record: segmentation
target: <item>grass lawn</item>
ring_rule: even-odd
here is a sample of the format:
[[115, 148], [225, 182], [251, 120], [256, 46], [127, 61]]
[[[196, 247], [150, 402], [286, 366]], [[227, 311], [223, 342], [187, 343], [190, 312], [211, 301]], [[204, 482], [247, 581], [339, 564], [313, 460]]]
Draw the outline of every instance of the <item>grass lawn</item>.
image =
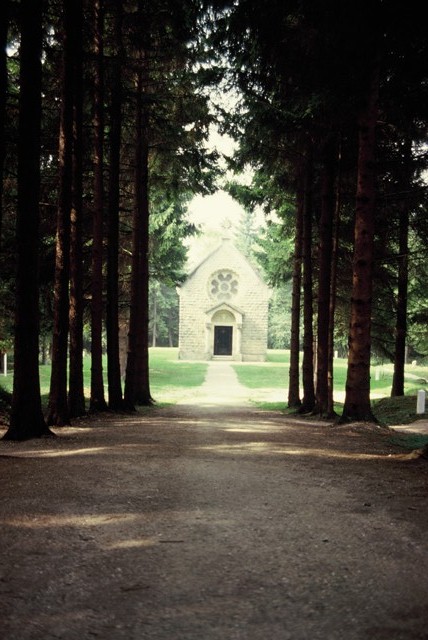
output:
[[182, 361], [178, 360], [178, 349], [174, 348], [150, 348], [150, 380], [151, 392], [156, 401], [158, 398], [161, 402], [172, 401], [181, 395], [184, 389], [200, 386], [204, 380], [209, 363], [191, 362]]
[[[393, 368], [391, 364], [372, 366], [371, 392], [375, 414], [383, 424], [402, 424], [414, 421], [416, 417], [416, 394], [419, 389], [428, 390], [428, 366], [423, 367], [410, 365], [406, 368], [405, 396], [401, 398], [389, 398], [392, 382]], [[184, 389], [199, 387], [203, 383], [208, 363], [179, 361], [177, 348], [150, 348], [150, 380], [152, 395], [159, 403], [174, 402], [182, 396]], [[269, 350], [266, 363], [233, 363], [233, 367], [236, 371], [241, 384], [251, 389], [283, 389], [285, 399], [288, 380], [289, 352], [284, 350]], [[339, 395], [344, 393], [345, 387], [347, 364], [346, 359], [337, 358], [334, 363], [334, 371], [335, 389]], [[50, 365], [41, 365], [40, 370], [41, 389], [44, 405], [46, 405], [49, 391]], [[85, 394], [89, 397], [90, 381], [90, 358], [86, 357], [84, 363]], [[11, 393], [13, 380], [10, 376], [0, 378], [0, 387]], [[258, 403], [262, 408], [284, 410], [285, 400], [281, 403]], [[336, 407], [337, 413], [342, 412], [339, 402]], [[106, 376], [106, 364], [103, 370]]]
[[[250, 388], [276, 388], [287, 387], [288, 381], [289, 359], [289, 352], [284, 350], [272, 351], [268, 350], [267, 361], [262, 363], [234, 363], [233, 366], [241, 383]], [[371, 366], [371, 393], [373, 398], [389, 396], [392, 384], [393, 370], [392, 364]], [[428, 367], [413, 366], [409, 365], [406, 370], [405, 387], [405, 394], [416, 394], [418, 389], [428, 389]], [[337, 391], [345, 391], [347, 367], [347, 360], [343, 358], [336, 358], [334, 362], [334, 384]]]
[[[401, 398], [390, 398], [393, 373], [393, 365], [388, 363], [384, 365], [373, 365], [371, 371], [371, 394], [374, 412], [379, 421], [385, 425], [409, 423], [421, 416], [416, 416], [416, 395], [419, 388], [428, 391], [428, 367], [410, 365], [406, 368], [405, 381], [405, 396]], [[269, 388], [274, 389], [287, 388], [289, 363], [289, 352], [284, 350], [268, 351], [267, 361], [263, 363], [234, 363], [233, 366], [241, 383], [251, 389]], [[344, 394], [346, 381], [347, 359], [336, 358], [334, 362], [334, 378], [335, 390], [338, 395]], [[263, 402], [256, 405], [267, 410], [284, 410], [285, 403], [275, 403]], [[343, 405], [339, 402], [334, 404], [336, 412], [340, 414]]]
[[[150, 384], [153, 397], [162, 401], [174, 400], [184, 388], [198, 387], [203, 383], [208, 364], [178, 361], [178, 349], [170, 348], [150, 348], [149, 353], [150, 375]], [[42, 399], [43, 405], [47, 405], [50, 383], [51, 365], [41, 365], [39, 369]], [[90, 373], [91, 361], [88, 355], [84, 360], [84, 377], [85, 395], [89, 400], [90, 388]], [[0, 385], [6, 392], [12, 392], [13, 376], [11, 375], [0, 377]], [[107, 394], [107, 370], [106, 361], [104, 361], [104, 375], [106, 392]]]

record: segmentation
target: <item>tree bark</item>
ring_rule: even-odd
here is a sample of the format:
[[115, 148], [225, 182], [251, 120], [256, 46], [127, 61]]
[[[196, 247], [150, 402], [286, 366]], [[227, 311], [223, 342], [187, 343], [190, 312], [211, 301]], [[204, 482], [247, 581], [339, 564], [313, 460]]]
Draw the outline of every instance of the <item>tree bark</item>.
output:
[[7, 69], [7, 57], [6, 53], [9, 17], [9, 0], [4, 0], [0, 5], [0, 249], [2, 242], [3, 199], [3, 177], [5, 154], [5, 128], [6, 104], [8, 80]]
[[334, 215], [334, 207], [335, 163], [333, 139], [330, 137], [325, 143], [322, 164], [321, 189], [321, 213], [319, 225], [319, 246], [318, 250], [319, 260], [318, 291], [317, 336], [317, 365], [316, 388], [316, 399], [315, 412], [322, 416], [328, 417], [328, 378], [329, 344], [330, 300], [333, 219]]
[[149, 266], [148, 262], [149, 244], [148, 164], [148, 118], [147, 107], [144, 103], [143, 97], [147, 86], [147, 62], [143, 52], [141, 52], [136, 81], [136, 135], [135, 168], [133, 229], [130, 315], [128, 341], [128, 349], [124, 398], [126, 407], [131, 410], [138, 404], [147, 405], [152, 403], [149, 381], [148, 324], [149, 312]]
[[44, 420], [41, 404], [39, 370], [39, 221], [40, 169], [41, 91], [42, 11], [42, 0], [22, 0], [20, 7], [20, 25], [21, 31], [20, 64], [19, 128], [18, 149], [18, 187], [16, 233], [17, 270], [16, 277], [14, 356], [14, 378], [10, 424], [4, 438], [11, 440], [22, 440], [52, 435]]
[[378, 111], [378, 65], [376, 64], [373, 70], [366, 103], [358, 118], [359, 135], [358, 175], [354, 237], [353, 273], [349, 337], [349, 347], [345, 402], [341, 421], [374, 421], [370, 400], [371, 313], [372, 307], [373, 249], [375, 205], [375, 158], [376, 126]]
[[94, 47], [95, 61], [94, 84], [94, 207], [93, 218], [92, 271], [91, 302], [91, 378], [90, 411], [104, 411], [108, 408], [105, 401], [102, 358], [103, 300], [103, 230], [104, 180], [103, 176], [104, 164], [104, 72], [103, 50], [104, 8], [103, 0], [94, 0]]
[[[407, 335], [407, 308], [408, 286], [408, 259], [409, 211], [409, 203], [404, 195], [399, 204], [399, 243], [397, 297], [395, 336], [394, 367], [393, 379], [391, 393], [392, 397], [405, 395], [404, 394], [406, 341]], [[411, 144], [410, 139], [405, 141], [404, 148], [402, 166], [400, 185], [400, 191], [404, 194], [409, 193], [411, 178], [409, 174], [409, 169], [412, 165], [411, 158]]]
[[70, 423], [67, 394], [67, 368], [69, 321], [69, 288], [70, 266], [70, 225], [72, 202], [72, 170], [74, 82], [74, 40], [73, 10], [74, 0], [64, 0], [63, 7], [63, 67], [59, 147], [59, 197], [57, 221], [54, 294], [54, 315], [51, 380], [47, 421], [49, 425], [63, 426]]
[[122, 118], [122, 68], [124, 60], [122, 38], [122, 27], [123, 17], [122, 2], [119, 0], [114, 3], [114, 16], [113, 39], [114, 53], [111, 86], [110, 121], [110, 133], [109, 140], [110, 144], [108, 216], [107, 267], [107, 300], [106, 315], [107, 349], [108, 397], [109, 410], [120, 411], [123, 407], [120, 361], [119, 333], [119, 229], [120, 187], [120, 161]]
[[137, 349], [136, 388], [135, 401], [137, 405], [150, 405], [154, 402], [150, 392], [149, 369], [149, 206], [148, 179], [149, 175], [148, 164], [149, 153], [148, 136], [148, 118], [146, 113], [143, 119], [141, 154], [141, 173], [140, 188], [136, 182], [136, 189], [140, 192], [137, 196], [138, 205], [141, 209], [142, 226], [141, 231], [141, 246], [139, 270], [140, 290], [139, 303], [141, 307], [139, 314], [141, 321], [138, 327]]
[[301, 406], [300, 393], [299, 367], [300, 345], [300, 315], [301, 293], [302, 265], [303, 214], [304, 204], [304, 191], [302, 183], [302, 176], [300, 172], [298, 179], [295, 230], [292, 288], [291, 328], [290, 349], [289, 383], [288, 398], [288, 408], [297, 408]]
[[314, 374], [314, 359], [313, 344], [314, 340], [313, 331], [313, 276], [312, 253], [312, 229], [313, 207], [313, 165], [312, 150], [308, 148], [305, 166], [305, 182], [303, 226], [303, 347], [302, 375], [303, 389], [303, 398], [300, 412], [305, 413], [310, 412], [314, 409], [315, 401]]
[[156, 347], [157, 341], [157, 304], [157, 300], [158, 286], [155, 282], [152, 291], [153, 296], [152, 299], [152, 343], [151, 341], [152, 347]]
[[334, 335], [335, 321], [336, 299], [337, 273], [339, 242], [340, 214], [341, 204], [341, 142], [339, 145], [337, 167], [337, 175], [336, 190], [335, 207], [333, 224], [332, 247], [330, 282], [329, 319], [328, 346], [328, 392], [327, 415], [331, 417], [335, 415], [334, 404]]
[[69, 314], [70, 336], [69, 387], [68, 400], [69, 410], [71, 418], [84, 415], [86, 411], [84, 391], [83, 360], [83, 271], [82, 228], [83, 222], [82, 181], [83, 164], [82, 107], [83, 98], [82, 77], [82, 65], [83, 47], [82, 38], [83, 16], [83, 7], [82, 0], [76, 0], [73, 4], [73, 19], [75, 38], [73, 39], [75, 47], [73, 58], [74, 62], [73, 90], [74, 96], [73, 123], [72, 194], [71, 221], [70, 268], [70, 307]]

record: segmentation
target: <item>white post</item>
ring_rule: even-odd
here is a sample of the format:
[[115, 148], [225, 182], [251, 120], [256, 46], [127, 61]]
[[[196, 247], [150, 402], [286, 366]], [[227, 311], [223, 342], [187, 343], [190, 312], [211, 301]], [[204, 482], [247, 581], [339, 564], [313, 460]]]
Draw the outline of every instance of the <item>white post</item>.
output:
[[417, 402], [416, 413], [419, 414], [424, 414], [425, 412], [425, 403], [426, 395], [425, 390], [418, 390], [417, 397]]
[[4, 353], [3, 358], [3, 372], [4, 376], [7, 376], [7, 353]]

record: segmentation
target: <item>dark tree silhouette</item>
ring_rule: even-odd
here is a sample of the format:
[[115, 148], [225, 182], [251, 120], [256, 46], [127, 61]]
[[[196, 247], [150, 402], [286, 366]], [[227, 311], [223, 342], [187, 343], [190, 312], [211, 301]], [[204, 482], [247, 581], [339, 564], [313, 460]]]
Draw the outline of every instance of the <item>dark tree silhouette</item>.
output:
[[108, 404], [110, 410], [117, 411], [123, 408], [120, 361], [119, 334], [119, 289], [118, 285], [119, 271], [119, 230], [120, 188], [120, 169], [122, 114], [122, 104], [123, 100], [122, 85], [124, 54], [122, 33], [123, 15], [122, 1], [117, 0], [114, 4], [112, 43], [113, 53], [111, 80], [109, 153], [108, 220], [107, 253], [107, 296], [106, 319], [107, 344]]
[[329, 352], [329, 334], [331, 287], [332, 238], [334, 213], [335, 159], [335, 146], [333, 137], [329, 136], [325, 142], [322, 157], [321, 184], [321, 212], [319, 224], [318, 262], [319, 266], [318, 273], [318, 303], [317, 326], [317, 366], [316, 389], [316, 412], [323, 416], [328, 416], [328, 374]]
[[40, 168], [41, 90], [42, 16], [42, 0], [22, 0], [20, 8], [20, 23], [21, 35], [20, 58], [19, 134], [18, 145], [18, 191], [16, 233], [16, 247], [17, 257], [14, 356], [15, 367], [10, 425], [4, 439], [21, 440], [52, 435], [44, 420], [41, 404], [38, 355], [39, 356], [39, 216]]
[[405, 361], [407, 330], [408, 283], [409, 277], [408, 271], [409, 259], [409, 213], [410, 203], [405, 194], [410, 192], [412, 176], [410, 174], [412, 165], [411, 160], [411, 139], [407, 136], [403, 143], [403, 156], [401, 160], [400, 190], [402, 195], [398, 204], [398, 245], [399, 249], [398, 264], [396, 316], [394, 362], [394, 370], [391, 396], [404, 396]]
[[73, 58], [74, 65], [73, 86], [74, 101], [73, 114], [73, 147], [72, 170], [72, 197], [70, 239], [70, 300], [69, 323], [70, 336], [69, 381], [68, 404], [71, 418], [84, 415], [86, 411], [84, 392], [83, 363], [83, 253], [82, 249], [83, 203], [82, 193], [83, 169], [83, 51], [82, 31], [83, 27], [83, 5], [82, 0], [75, 0], [73, 7], [74, 38], [73, 42], [75, 46]]
[[103, 411], [107, 409], [104, 392], [102, 353], [103, 297], [103, 246], [104, 166], [104, 5], [103, 0], [94, 0], [94, 55], [95, 59], [94, 72], [94, 147], [93, 151], [94, 173], [94, 201], [92, 243], [91, 298], [91, 378], [90, 411]]
[[312, 412], [315, 403], [314, 373], [313, 300], [312, 231], [313, 207], [313, 164], [312, 141], [306, 145], [304, 169], [304, 201], [303, 224], [303, 345], [302, 372], [303, 394], [300, 412]]
[[9, 5], [9, 0], [4, 0], [0, 5], [0, 245], [1, 247], [2, 231], [3, 207], [3, 174], [5, 154], [5, 116], [8, 79], [7, 81], [7, 60], [6, 49], [7, 45], [8, 23], [10, 6]]
[[49, 425], [63, 426], [70, 423], [67, 392], [67, 367], [69, 324], [69, 287], [70, 265], [70, 226], [72, 203], [72, 158], [73, 142], [74, 68], [75, 36], [73, 16], [74, 0], [63, 0], [63, 56], [61, 108], [59, 146], [59, 196], [57, 216], [54, 297], [54, 321], [52, 347], [52, 367], [47, 421]]
[[358, 120], [359, 132], [358, 174], [356, 204], [353, 266], [353, 282], [351, 298], [351, 312], [349, 332], [349, 350], [345, 401], [341, 421], [375, 421], [371, 408], [370, 397], [371, 318], [372, 310], [374, 218], [376, 189], [375, 188], [375, 150], [379, 87], [379, 66], [373, 61], [370, 71], [367, 93]]
[[137, 62], [136, 83], [135, 151], [134, 208], [133, 215], [131, 293], [127, 359], [124, 396], [125, 404], [128, 409], [134, 409], [136, 404], [147, 405], [152, 403], [149, 381], [148, 327], [149, 309], [149, 220], [148, 182], [148, 118], [147, 105], [144, 99], [148, 86], [148, 78], [147, 59], [144, 51], [140, 50]]
[[293, 408], [298, 408], [301, 404], [300, 395], [299, 372], [300, 334], [300, 311], [301, 297], [302, 263], [303, 225], [304, 203], [304, 184], [302, 180], [302, 174], [300, 171], [297, 180], [298, 184], [297, 191], [296, 214], [293, 264], [292, 285], [292, 306], [290, 352], [289, 381], [288, 398], [288, 407]]

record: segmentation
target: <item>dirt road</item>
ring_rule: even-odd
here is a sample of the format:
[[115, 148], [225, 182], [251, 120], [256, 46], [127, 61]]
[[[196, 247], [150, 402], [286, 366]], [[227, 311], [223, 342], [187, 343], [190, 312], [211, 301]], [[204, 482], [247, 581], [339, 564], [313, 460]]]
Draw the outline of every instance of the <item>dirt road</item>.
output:
[[212, 378], [199, 391], [172, 408], [156, 409], [148, 415], [91, 419], [58, 432], [58, 439], [21, 443], [0, 442], [1, 488], [0, 637], [4, 640], [96, 639], [111, 640], [411, 640], [428, 638], [428, 462], [423, 459], [406, 457], [391, 441], [391, 433], [371, 426], [341, 427], [295, 419], [253, 409], [241, 388], [237, 409], [232, 390], [238, 391], [233, 375], [229, 380], [211, 367]]

